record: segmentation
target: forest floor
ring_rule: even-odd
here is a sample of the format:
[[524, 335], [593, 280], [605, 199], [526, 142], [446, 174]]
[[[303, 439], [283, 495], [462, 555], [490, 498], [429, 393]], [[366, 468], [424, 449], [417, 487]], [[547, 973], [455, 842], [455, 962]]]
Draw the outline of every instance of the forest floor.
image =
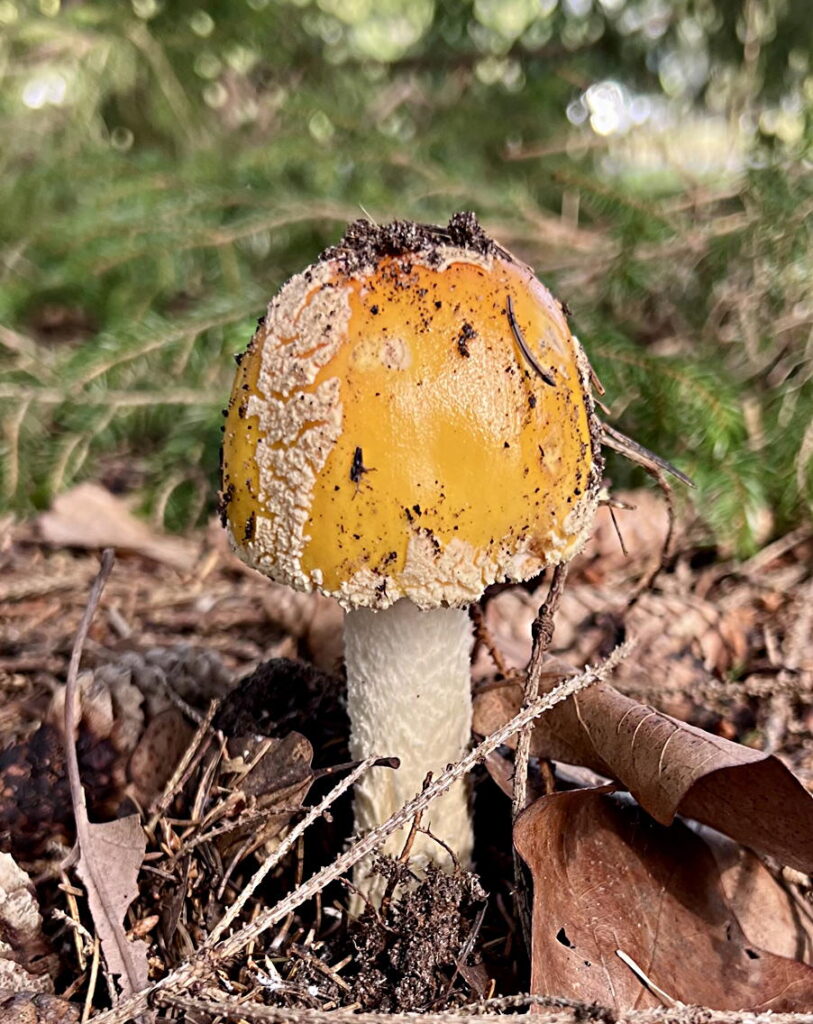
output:
[[[704, 795], [714, 812], [688, 814], [690, 790], [705, 777], [695, 732], [676, 733], [674, 763], [641, 718], [634, 740], [682, 779], [669, 806], [748, 843], [749, 830], [725, 827], [732, 814], [746, 820], [752, 797], [772, 838], [753, 832], [759, 858], [746, 899], [741, 882], [745, 854], [738, 846], [739, 884], [732, 883], [717, 849], [711, 870], [688, 836], [663, 828], [695, 868], [670, 913], [678, 915], [695, 899], [692, 922], [674, 927], [695, 971], [665, 973], [653, 952], [627, 971], [630, 990], [612, 1002], [557, 955], [571, 952], [582, 927], [592, 934], [592, 957], [614, 956], [624, 922], [605, 940], [577, 917], [544, 936], [563, 907], [531, 900], [530, 889], [554, 888], [597, 869], [572, 862], [557, 883], [541, 830], [518, 841], [529, 868], [527, 902], [534, 902], [530, 957], [515, 913], [511, 822], [512, 754], [509, 743], [492, 750], [475, 769], [475, 874], [430, 875], [421, 885], [396, 889], [409, 873], [408, 859], [382, 866], [394, 892], [380, 911], [348, 918], [352, 884], [329, 873], [314, 891], [290, 900], [309, 877], [338, 863], [352, 834], [350, 794], [329, 795], [348, 772], [348, 725], [342, 702], [342, 613], [330, 600], [277, 587], [242, 565], [228, 549], [218, 523], [187, 539], [160, 534], [132, 515], [124, 501], [91, 484], [62, 496], [37, 522], [0, 522], [0, 847], [35, 884], [28, 929], [0, 949], [0, 1022], [77, 1020], [110, 1007], [117, 983], [125, 995], [172, 975], [180, 984], [152, 1002], [160, 1020], [242, 1019], [296, 1019], [298, 1013], [340, 1009], [373, 1012], [505, 1010], [498, 999], [533, 990], [542, 1001], [564, 994], [560, 1009], [593, 1002], [622, 1011], [695, 1002], [726, 1009], [798, 1011], [813, 1008], [813, 916], [803, 843], [813, 834], [805, 804], [785, 801], [783, 766], [802, 784], [789, 800], [807, 801], [813, 780], [813, 530], [801, 528], [739, 564], [708, 545], [697, 523], [679, 522], [666, 565], [651, 587], [638, 588], [658, 562], [667, 522], [663, 502], [649, 491], [620, 496], [636, 509], [616, 513], [625, 550], [605, 509], [592, 540], [573, 564], [557, 614], [551, 655], [577, 670], [604, 660], [619, 643], [634, 636], [636, 645], [614, 670], [595, 721], [612, 721], [617, 736], [631, 714], [661, 712], [708, 734], [724, 759], [732, 747], [755, 753], [745, 766], [715, 761], [716, 778], [744, 768], [736, 789]], [[476, 739], [500, 727], [521, 706], [521, 674], [531, 653], [531, 624], [547, 590], [544, 582], [494, 591], [477, 617], [473, 668]], [[76, 837], [76, 798], [67, 781], [64, 734], [65, 688], [72, 648], [104, 547], [116, 548], [117, 558], [83, 648], [81, 718], [75, 744], [91, 822], [111, 822], [133, 812], [139, 838], [120, 840], [130, 853], [82, 852], [129, 891], [100, 910], [93, 900], [94, 883], [66, 863]], [[552, 738], [535, 732], [529, 781], [530, 801], [589, 791], [618, 778], [665, 827], [671, 815], [662, 792], [648, 802], [633, 741], [617, 756], [597, 747], [586, 702], [581, 724], [591, 740], [585, 755], [561, 756], [584, 741], [564, 722]], [[708, 959], [719, 937], [711, 906], [720, 898], [742, 934], [743, 957], [764, 960], [761, 978], [750, 977], [729, 997]], [[675, 875], [652, 845], [653, 820], [644, 854], [612, 816], [630, 810], [617, 803], [589, 814], [602, 825], [608, 874], [620, 875], [609, 834], [626, 842], [627, 858], [648, 865], [646, 876]], [[227, 924], [246, 933], [223, 958], [210, 950], [230, 932], [221, 921], [243, 892], [245, 903]], [[332, 804], [290, 843], [291, 828], [323, 798]], [[122, 922], [129, 937], [117, 972], [109, 956]], [[21, 883], [11, 868], [0, 872], [0, 897]], [[644, 913], [631, 895], [627, 912], [631, 921]], [[568, 820], [577, 835], [586, 804]], [[712, 978], [697, 980], [697, 961]], [[633, 871], [623, 884], [640, 888]], [[200, 950], [211, 951], [204, 971]]]

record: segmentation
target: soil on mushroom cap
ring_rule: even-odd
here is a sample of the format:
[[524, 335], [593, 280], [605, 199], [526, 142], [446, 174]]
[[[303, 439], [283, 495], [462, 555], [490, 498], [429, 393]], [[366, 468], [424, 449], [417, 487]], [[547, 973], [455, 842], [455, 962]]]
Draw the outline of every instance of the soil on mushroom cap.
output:
[[453, 245], [485, 257], [496, 256], [513, 261], [512, 257], [487, 235], [472, 212], [462, 210], [451, 217], [446, 227], [397, 220], [382, 227], [362, 218], [350, 224], [340, 242], [324, 251], [319, 258], [319, 262], [335, 261], [343, 273], [350, 275], [376, 265], [383, 257], [407, 255], [420, 252], [429, 265], [441, 262], [437, 247]]

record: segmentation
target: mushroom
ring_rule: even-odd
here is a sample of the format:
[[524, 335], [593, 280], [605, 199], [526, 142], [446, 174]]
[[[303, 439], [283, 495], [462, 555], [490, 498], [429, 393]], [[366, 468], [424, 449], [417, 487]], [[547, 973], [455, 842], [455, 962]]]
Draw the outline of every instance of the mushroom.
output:
[[[221, 516], [242, 559], [271, 578], [301, 591], [322, 591], [346, 608], [345, 649], [352, 756], [397, 755], [401, 769], [373, 768], [355, 789], [356, 829], [367, 830], [382, 822], [418, 792], [426, 776], [461, 758], [470, 740], [470, 659], [472, 635], [467, 609], [490, 584], [526, 580], [574, 555], [588, 536], [597, 506], [601, 473], [600, 430], [590, 393], [590, 367], [560, 305], [527, 267], [485, 235], [472, 214], [456, 214], [445, 228], [400, 222], [381, 227], [360, 220], [309, 268], [287, 282], [271, 303], [240, 363], [226, 415]], [[472, 838], [468, 793], [461, 782], [432, 804], [422, 823], [439, 841], [420, 833], [412, 850], [412, 865], [450, 864], [449, 850], [464, 865], [471, 856]], [[405, 838], [396, 832], [383, 849], [397, 853]]]

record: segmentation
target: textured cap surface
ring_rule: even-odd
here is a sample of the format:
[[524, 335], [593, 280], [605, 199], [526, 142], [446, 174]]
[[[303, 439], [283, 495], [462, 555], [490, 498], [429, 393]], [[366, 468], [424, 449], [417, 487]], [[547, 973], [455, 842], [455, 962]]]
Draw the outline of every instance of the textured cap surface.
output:
[[487, 238], [471, 215], [457, 215], [445, 229], [399, 222], [380, 229], [360, 221], [312, 267], [288, 281], [270, 305], [238, 369], [226, 419], [222, 512], [233, 542], [246, 561], [279, 582], [336, 596], [345, 607], [385, 607], [404, 595], [423, 608], [469, 603], [493, 582], [528, 579], [546, 566], [570, 559], [588, 535], [597, 503], [601, 466], [597, 426], [589, 391], [589, 366], [559, 304], [527, 268]]

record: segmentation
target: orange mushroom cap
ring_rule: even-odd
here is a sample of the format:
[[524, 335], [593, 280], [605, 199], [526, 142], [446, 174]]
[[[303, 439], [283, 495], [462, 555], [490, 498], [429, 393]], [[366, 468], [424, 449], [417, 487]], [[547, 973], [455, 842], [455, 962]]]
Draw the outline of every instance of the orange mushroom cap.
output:
[[491, 583], [523, 580], [572, 557], [588, 536], [597, 504], [602, 465], [588, 363], [560, 305], [527, 267], [489, 239], [471, 214], [457, 214], [445, 229], [400, 222], [380, 228], [363, 221], [352, 224], [342, 242], [282, 287], [240, 361], [227, 413], [224, 444], [222, 514], [235, 546], [247, 562], [279, 582], [332, 595], [347, 607], [382, 608], [405, 596], [423, 608], [470, 603]]

